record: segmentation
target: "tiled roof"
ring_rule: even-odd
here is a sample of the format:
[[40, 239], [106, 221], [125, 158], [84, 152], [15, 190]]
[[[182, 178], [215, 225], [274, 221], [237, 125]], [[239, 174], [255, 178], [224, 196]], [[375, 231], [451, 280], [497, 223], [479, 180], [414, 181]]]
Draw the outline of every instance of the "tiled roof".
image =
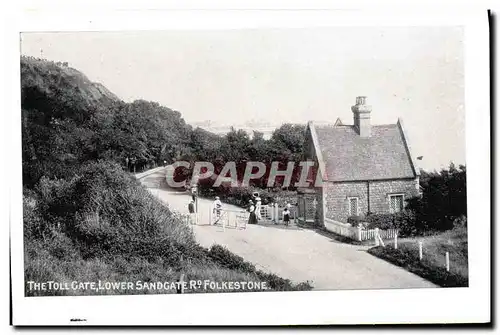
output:
[[361, 138], [354, 127], [345, 125], [337, 126], [318, 126], [310, 124], [315, 130], [319, 147], [325, 166], [326, 180], [331, 181], [348, 181], [415, 178], [416, 174], [412, 165], [411, 155], [404, 138], [403, 131], [399, 124], [383, 125], [374, 125], [371, 129], [371, 137]]

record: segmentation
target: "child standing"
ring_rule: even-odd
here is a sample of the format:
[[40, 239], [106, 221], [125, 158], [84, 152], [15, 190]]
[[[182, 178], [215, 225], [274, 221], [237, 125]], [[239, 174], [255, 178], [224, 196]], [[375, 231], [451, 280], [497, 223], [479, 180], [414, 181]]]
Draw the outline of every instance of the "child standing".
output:
[[290, 221], [290, 211], [288, 207], [289, 206], [286, 206], [283, 211], [283, 219], [285, 226], [288, 226]]

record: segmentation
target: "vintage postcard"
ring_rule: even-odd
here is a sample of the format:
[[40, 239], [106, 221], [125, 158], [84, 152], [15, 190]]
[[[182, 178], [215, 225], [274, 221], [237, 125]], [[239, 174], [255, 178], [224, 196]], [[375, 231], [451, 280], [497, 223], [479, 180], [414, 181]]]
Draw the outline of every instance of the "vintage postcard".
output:
[[489, 322], [489, 183], [489, 174], [488, 13], [402, 13], [406, 24], [375, 12], [283, 11], [200, 12], [158, 13], [152, 18], [138, 12], [133, 23], [123, 12], [111, 26], [101, 20], [77, 21], [66, 29], [37, 16], [19, 34], [19, 105], [12, 118], [19, 129], [19, 177], [11, 180], [19, 190], [12, 202], [13, 311], [15, 324], [61, 324], [84, 325], [110, 324], [285, 325], [324, 324]]

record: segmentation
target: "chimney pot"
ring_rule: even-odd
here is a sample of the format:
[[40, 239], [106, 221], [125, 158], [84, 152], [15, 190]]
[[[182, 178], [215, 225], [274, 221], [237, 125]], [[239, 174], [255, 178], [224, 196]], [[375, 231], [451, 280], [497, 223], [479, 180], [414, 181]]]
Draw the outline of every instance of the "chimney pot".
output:
[[354, 124], [357, 129], [358, 133], [361, 137], [370, 137], [371, 133], [370, 114], [372, 109], [370, 105], [366, 105], [366, 96], [357, 96], [356, 99], [356, 104], [350, 108], [353, 112]]
[[356, 97], [356, 105], [365, 105], [366, 103], [366, 96], [360, 96]]

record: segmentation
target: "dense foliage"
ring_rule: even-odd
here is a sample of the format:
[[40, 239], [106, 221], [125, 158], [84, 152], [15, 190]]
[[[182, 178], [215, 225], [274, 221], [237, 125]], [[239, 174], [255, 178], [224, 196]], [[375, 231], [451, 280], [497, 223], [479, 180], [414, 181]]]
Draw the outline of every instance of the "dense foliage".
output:
[[408, 208], [414, 211], [416, 222], [416, 229], [421, 231], [428, 230], [434, 230], [443, 231], [453, 228], [459, 221], [466, 224], [463, 218], [467, 216], [467, 198], [466, 175], [466, 168], [463, 164], [457, 168], [452, 162], [448, 169], [443, 169], [439, 172], [430, 172], [421, 171], [420, 184], [422, 191], [422, 197], [415, 199], [411, 199], [408, 204]]

